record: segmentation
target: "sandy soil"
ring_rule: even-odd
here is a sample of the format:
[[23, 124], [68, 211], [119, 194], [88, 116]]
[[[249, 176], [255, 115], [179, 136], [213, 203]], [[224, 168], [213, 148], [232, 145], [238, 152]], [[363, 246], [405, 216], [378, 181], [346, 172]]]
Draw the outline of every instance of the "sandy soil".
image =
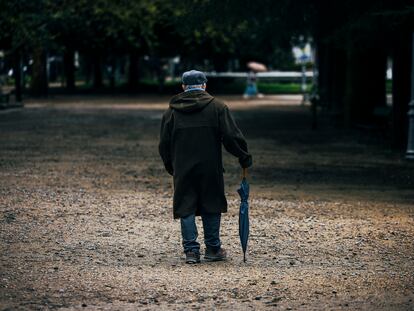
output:
[[[172, 219], [171, 179], [164, 171], [157, 153], [158, 128], [162, 111], [166, 108], [167, 98], [149, 97], [71, 97], [29, 101], [24, 109], [0, 112], [0, 263], [0, 308], [4, 310], [37, 309], [88, 310], [184, 310], [188, 309], [287, 310], [414, 310], [414, 164], [405, 161], [402, 154], [389, 149], [381, 133], [337, 130], [325, 125], [319, 131], [310, 131], [310, 108], [299, 106], [300, 98], [293, 96], [272, 96], [262, 100], [245, 102], [238, 97], [225, 97], [248, 140], [255, 163], [249, 174], [251, 189], [251, 233], [247, 263], [243, 263], [238, 237], [238, 199], [235, 192], [241, 175], [235, 159], [225, 155], [225, 176], [230, 211], [222, 219], [222, 241], [232, 257], [226, 262], [185, 266], [181, 251], [179, 222]], [[200, 238], [203, 230], [199, 222]]]

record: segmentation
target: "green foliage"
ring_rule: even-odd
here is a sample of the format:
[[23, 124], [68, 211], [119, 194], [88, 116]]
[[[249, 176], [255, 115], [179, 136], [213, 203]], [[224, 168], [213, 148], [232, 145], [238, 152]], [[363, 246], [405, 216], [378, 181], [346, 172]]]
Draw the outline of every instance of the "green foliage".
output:
[[124, 54], [133, 52], [140, 56], [147, 55], [158, 58], [180, 55], [185, 68], [203, 64], [204, 60], [209, 60], [208, 69], [222, 70], [227, 68], [227, 61], [237, 59], [242, 67], [247, 61], [256, 60], [278, 69], [286, 69], [294, 67], [291, 52], [291, 42], [296, 42], [301, 35], [314, 37], [315, 41], [322, 40], [343, 48], [350, 45], [362, 49], [373, 46], [382, 47], [393, 41], [396, 33], [414, 28], [414, 7], [411, 1], [405, 0], [330, 1], [326, 0], [309, 1], [301, 0], [185, 0], [179, 1], [155, 0], [0, 0], [0, 49], [4, 49], [9, 53], [19, 50], [31, 54], [36, 47], [57, 50], [62, 50], [69, 47], [92, 55], [97, 52], [110, 55]]
[[51, 47], [54, 43], [56, 47], [70, 45], [80, 49], [89, 49], [94, 50], [99, 49], [122, 50], [134, 49], [146, 52], [152, 52], [160, 48], [166, 40], [167, 36], [161, 33], [166, 27], [170, 27], [169, 35], [174, 31], [168, 21], [170, 15], [173, 8], [170, 2], [159, 0], [138, 0], [124, 1], [98, 0], [94, 1], [82, 0], [39, 0], [35, 1], [21, 0], [0, 1], [0, 46], [11, 50], [25, 48], [30, 51], [35, 46]]
[[[188, 54], [203, 59], [210, 59], [217, 63], [224, 62], [229, 59], [240, 59], [242, 64], [252, 60], [260, 61], [280, 68], [287, 67], [293, 64], [291, 53], [291, 35], [298, 33], [300, 27], [303, 23], [302, 11], [296, 2], [286, 0], [274, 1], [267, 0], [259, 1], [245, 1], [228, 0], [224, 1], [214, 0], [196, 1], [184, 0], [181, 4], [180, 15], [177, 23], [184, 33]], [[292, 15], [293, 9], [297, 10], [297, 14]]]
[[[270, 83], [262, 82], [264, 83], [259, 82], [258, 87], [259, 91], [265, 94], [302, 94], [301, 85], [300, 83]], [[311, 89], [311, 84], [307, 84], [307, 90]]]
[[339, 1], [320, 1], [313, 2], [311, 6], [313, 11], [312, 18], [310, 25], [315, 36], [336, 47], [345, 49], [350, 45], [357, 50], [363, 50], [375, 46], [381, 48], [391, 48], [392, 42], [398, 36], [398, 32], [414, 30], [414, 7], [412, 1], [408, 0], [371, 0], [361, 1], [357, 0]]
[[42, 44], [42, 45], [47, 46], [52, 39], [49, 30], [49, 15], [46, 13], [49, 7], [51, 1], [38, 1], [17, 0], [13, 1], [1, 1], [0, 8], [0, 41], [2, 45], [12, 50], [21, 49], [24, 47]]
[[262, 0], [185, 0], [181, 1], [155, 0], [35, 0], [2, 0], [0, 4], [0, 47], [11, 49], [41, 45], [46, 47], [54, 46], [70, 45], [85, 49], [100, 49], [123, 50], [134, 49], [158, 55], [174, 55], [181, 54], [195, 59], [212, 58], [226, 58], [253, 59], [272, 64], [274, 57], [288, 61], [282, 52], [290, 49], [291, 40], [299, 35], [318, 35], [320, 23], [324, 27], [323, 31], [329, 33], [328, 38], [339, 43], [351, 33], [352, 40], [359, 44], [368, 43], [378, 37], [372, 35], [374, 30], [378, 33], [389, 35], [401, 26], [412, 27], [414, 18], [414, 6], [411, 1], [396, 0], [362, 1], [352, 0], [348, 1]]

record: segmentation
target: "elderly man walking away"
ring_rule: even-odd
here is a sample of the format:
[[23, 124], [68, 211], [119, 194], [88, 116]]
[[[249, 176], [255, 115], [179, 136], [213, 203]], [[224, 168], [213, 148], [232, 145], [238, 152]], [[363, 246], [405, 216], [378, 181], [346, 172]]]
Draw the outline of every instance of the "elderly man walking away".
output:
[[173, 215], [175, 219], [180, 218], [181, 224], [182, 242], [186, 256], [186, 264], [200, 263], [200, 245], [197, 241], [198, 234], [194, 216], [201, 216], [204, 230], [204, 242], [206, 246], [205, 260], [210, 261], [226, 260], [226, 251], [221, 247], [220, 234], [221, 213], [227, 212], [227, 203], [224, 191], [223, 170], [221, 145], [223, 144], [227, 151], [238, 158], [242, 168], [246, 168], [252, 165], [252, 158], [248, 151], [246, 141], [231, 115], [227, 106], [205, 91], [207, 79], [204, 73], [194, 70], [184, 72], [182, 79], [183, 92], [171, 98], [168, 110], [163, 115], [160, 134], [159, 151], [167, 172], [173, 176], [174, 184]]

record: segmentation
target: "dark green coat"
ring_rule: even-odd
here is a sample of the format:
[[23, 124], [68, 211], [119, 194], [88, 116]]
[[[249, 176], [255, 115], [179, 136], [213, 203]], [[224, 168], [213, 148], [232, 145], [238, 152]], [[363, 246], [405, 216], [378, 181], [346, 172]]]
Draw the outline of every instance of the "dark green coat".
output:
[[165, 168], [174, 178], [174, 195], [173, 204], [174, 218], [184, 217], [191, 214], [218, 213], [227, 211], [227, 203], [224, 191], [222, 152], [221, 147], [223, 143], [226, 150], [239, 159], [240, 165], [245, 168], [251, 166], [252, 158], [248, 151], [246, 141], [231, 115], [227, 106], [204, 91], [195, 90], [178, 94], [171, 99], [169, 108], [164, 114], [162, 120], [159, 147], [159, 152], [164, 163]]

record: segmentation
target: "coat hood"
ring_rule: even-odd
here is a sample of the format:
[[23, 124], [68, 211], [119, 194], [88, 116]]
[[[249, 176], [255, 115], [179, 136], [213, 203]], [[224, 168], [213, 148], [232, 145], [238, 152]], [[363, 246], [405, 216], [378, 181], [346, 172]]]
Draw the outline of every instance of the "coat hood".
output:
[[211, 102], [215, 98], [208, 93], [204, 91], [200, 91], [196, 90], [198, 91], [193, 91], [183, 92], [171, 98], [170, 103], [170, 107], [175, 110], [182, 112], [186, 112], [189, 113], [201, 110]]

